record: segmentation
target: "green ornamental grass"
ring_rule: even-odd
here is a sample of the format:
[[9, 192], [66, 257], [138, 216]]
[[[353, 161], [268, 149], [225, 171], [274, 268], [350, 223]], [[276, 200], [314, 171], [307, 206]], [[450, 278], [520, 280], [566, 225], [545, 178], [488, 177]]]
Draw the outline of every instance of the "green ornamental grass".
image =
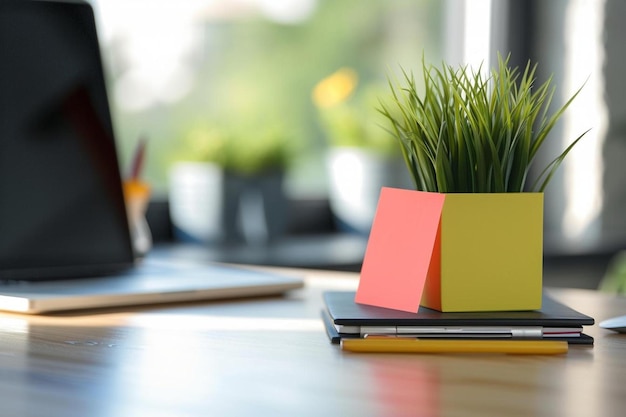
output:
[[527, 65], [523, 72], [508, 65], [509, 60], [498, 56], [498, 66], [486, 77], [465, 67], [456, 69], [444, 64], [441, 70], [423, 62], [424, 93], [419, 97], [414, 76], [402, 70], [406, 85], [389, 82], [391, 93], [390, 103], [381, 102], [380, 112], [391, 122], [391, 132], [399, 142], [405, 160], [418, 190], [436, 192], [495, 193], [533, 191], [542, 192], [565, 157], [586, 132], [579, 136], [558, 156], [548, 164], [528, 190], [526, 183], [530, 168], [539, 150], [562, 114], [582, 89], [578, 90], [561, 108], [550, 114], [549, 109], [555, 90], [551, 78], [539, 87], [534, 87], [536, 66]]

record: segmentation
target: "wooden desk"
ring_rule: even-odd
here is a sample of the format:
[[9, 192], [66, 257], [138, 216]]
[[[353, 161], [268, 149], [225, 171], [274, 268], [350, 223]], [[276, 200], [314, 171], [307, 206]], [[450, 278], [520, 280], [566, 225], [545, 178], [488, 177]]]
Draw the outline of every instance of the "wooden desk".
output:
[[[296, 272], [306, 276], [307, 286], [284, 297], [202, 303], [34, 317], [0, 313], [0, 416], [227, 416], [234, 415], [257, 416], [481, 416], [623, 416], [626, 412], [626, 335], [617, 335], [594, 326], [587, 331], [596, 338], [595, 347], [572, 347], [567, 355], [558, 357], [491, 355], [364, 355], [343, 353], [327, 341], [319, 315], [323, 290], [356, 288], [356, 274], [305, 270]], [[551, 294], [599, 321], [614, 315], [626, 314], [626, 299], [583, 290], [553, 290]]]

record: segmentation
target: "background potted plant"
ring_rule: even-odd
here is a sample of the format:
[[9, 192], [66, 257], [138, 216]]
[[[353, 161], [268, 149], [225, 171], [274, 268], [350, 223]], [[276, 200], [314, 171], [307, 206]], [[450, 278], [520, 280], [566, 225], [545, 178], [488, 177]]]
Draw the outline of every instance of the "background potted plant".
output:
[[[379, 222], [397, 230], [395, 235], [388, 230], [372, 230], [363, 266], [360, 288], [361, 302], [396, 308], [395, 298], [383, 302], [374, 295], [370, 303], [371, 287], [396, 286], [397, 299], [404, 297], [411, 310], [418, 304], [444, 311], [509, 310], [531, 310], [540, 308], [542, 295], [542, 263], [543, 191], [557, 168], [569, 152], [584, 135], [578, 137], [544, 169], [533, 184], [528, 184], [530, 169], [537, 154], [561, 115], [576, 96], [578, 91], [560, 108], [550, 114], [550, 106], [554, 91], [550, 80], [536, 86], [535, 67], [528, 64], [523, 71], [508, 66], [508, 60], [499, 56], [497, 66], [486, 76], [467, 67], [455, 68], [446, 64], [440, 69], [423, 63], [423, 90], [419, 91], [414, 76], [403, 71], [403, 82], [390, 82], [391, 98], [381, 103], [380, 110], [392, 125], [391, 132], [399, 144], [406, 164], [415, 184], [415, 198], [390, 194], [390, 198], [416, 206], [409, 213], [421, 222], [418, 226], [431, 225], [429, 236], [425, 231], [413, 240], [397, 239], [411, 230], [411, 219], [389, 222], [390, 216], [398, 215], [398, 205], [384, 205], [382, 193], [374, 226]], [[393, 270], [395, 264], [408, 265], [406, 252], [398, 245], [415, 245], [427, 265], [420, 270], [423, 276], [415, 278], [410, 271], [397, 271], [397, 279], [379, 275], [381, 270]], [[423, 283], [419, 291], [407, 291], [406, 279]], [[386, 247], [386, 257], [379, 257], [380, 247]], [[382, 206], [391, 208], [381, 213]]]
[[320, 124], [328, 144], [326, 155], [330, 207], [340, 229], [365, 235], [369, 234], [381, 186], [392, 186], [401, 187], [410, 186], [410, 180], [402, 162], [402, 158], [396, 143], [380, 126], [387, 122], [383, 117], [377, 118], [370, 111], [376, 103], [378, 95], [382, 90], [382, 86], [371, 84], [358, 88], [358, 74], [352, 68], [341, 68], [318, 83], [313, 91], [313, 100], [318, 110]]
[[285, 231], [288, 214], [288, 204], [283, 188], [284, 177], [293, 151], [289, 135], [277, 125], [261, 128], [223, 127], [201, 123], [190, 128], [186, 134], [184, 151], [178, 156], [170, 171], [170, 210], [175, 233], [181, 240], [228, 244], [264, 244], [281, 237]]

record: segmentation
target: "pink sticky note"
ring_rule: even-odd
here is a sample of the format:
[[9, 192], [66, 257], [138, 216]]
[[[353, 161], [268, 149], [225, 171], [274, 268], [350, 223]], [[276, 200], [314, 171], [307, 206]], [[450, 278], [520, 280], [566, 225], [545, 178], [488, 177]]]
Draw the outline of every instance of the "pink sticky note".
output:
[[355, 300], [358, 303], [412, 312], [418, 311], [431, 261], [437, 257], [435, 244], [445, 198], [444, 194], [397, 189], [384, 187], [381, 191], [376, 214], [371, 230], [361, 271], [360, 280]]

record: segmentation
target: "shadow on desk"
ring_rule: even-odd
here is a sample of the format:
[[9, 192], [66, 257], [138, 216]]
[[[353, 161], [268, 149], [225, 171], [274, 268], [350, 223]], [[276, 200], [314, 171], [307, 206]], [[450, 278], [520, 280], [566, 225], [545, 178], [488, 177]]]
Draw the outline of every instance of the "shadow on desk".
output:
[[363, 236], [336, 233], [332, 234], [288, 237], [266, 245], [248, 245], [212, 246], [196, 244], [170, 243], [160, 243], [154, 247], [153, 252], [156, 256], [201, 261], [209, 261], [258, 265], [321, 269], [358, 272], [360, 270], [367, 242]]
[[321, 199], [291, 201], [291, 213], [288, 230], [285, 236], [274, 241], [261, 244], [249, 244], [243, 243], [223, 245], [179, 242], [175, 237], [169, 214], [169, 207], [166, 200], [151, 201], [146, 217], [151, 230], [155, 244], [153, 251], [158, 256], [172, 256], [184, 259], [262, 265], [349, 271], [360, 271], [367, 242], [366, 236], [343, 232], [338, 229], [333, 217], [327, 200]]

